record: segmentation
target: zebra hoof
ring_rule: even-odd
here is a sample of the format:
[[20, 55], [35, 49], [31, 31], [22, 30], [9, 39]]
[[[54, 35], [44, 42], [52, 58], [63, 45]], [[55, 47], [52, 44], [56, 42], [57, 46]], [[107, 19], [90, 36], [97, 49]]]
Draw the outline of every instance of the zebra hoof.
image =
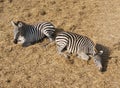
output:
[[70, 59], [70, 56], [68, 55], [64, 56], [68, 59]]

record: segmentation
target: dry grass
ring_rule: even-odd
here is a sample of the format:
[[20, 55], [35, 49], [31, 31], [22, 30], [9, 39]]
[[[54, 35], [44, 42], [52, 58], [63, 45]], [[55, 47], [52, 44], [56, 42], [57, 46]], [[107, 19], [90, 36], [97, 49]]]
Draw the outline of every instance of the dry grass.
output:
[[[120, 69], [119, 71], [120, 63], [120, 23], [120, 0], [0, 0], [0, 88], [120, 88]], [[49, 40], [42, 41], [42, 43], [38, 43], [34, 45], [24, 48], [19, 45], [13, 44], [13, 28], [10, 22], [12, 20], [20, 20], [30, 24], [37, 23], [43, 21], [49, 21], [53, 23], [57, 28], [61, 28], [67, 31], [71, 31], [76, 33], [85, 35], [89, 37], [98, 43], [98, 48], [104, 50], [105, 52], [103, 56], [103, 63], [105, 70], [103, 73], [100, 73], [95, 66], [92, 59], [88, 65], [86, 62], [77, 58], [73, 56], [72, 57], [74, 60], [74, 64], [70, 64], [66, 62], [64, 58], [57, 54], [56, 48], [54, 44], [48, 46], [46, 49], [41, 46]]]

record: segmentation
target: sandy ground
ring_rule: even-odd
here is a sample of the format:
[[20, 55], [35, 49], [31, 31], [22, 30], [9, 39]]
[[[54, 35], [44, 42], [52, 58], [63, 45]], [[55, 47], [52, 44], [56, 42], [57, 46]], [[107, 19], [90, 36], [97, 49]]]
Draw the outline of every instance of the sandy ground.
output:
[[[120, 30], [120, 0], [0, 0], [0, 88], [120, 88]], [[12, 20], [16, 21], [20, 20], [30, 24], [46, 21], [50, 21], [54, 24], [56, 28], [61, 28], [64, 30], [88, 36], [98, 44], [97, 47], [100, 51], [102, 49], [104, 52], [103, 56], [103, 60], [104, 72], [100, 73], [91, 59], [88, 65], [86, 62], [71, 55], [71, 57], [74, 61], [74, 64], [69, 64], [65, 59], [65, 58], [57, 54], [57, 52], [55, 44], [48, 45], [47, 48], [41, 47], [50, 40], [46, 39], [41, 43], [38, 43], [34, 45], [30, 46], [26, 48], [21, 47], [21, 45], [17, 45], [13, 44], [13, 28], [10, 22]]]

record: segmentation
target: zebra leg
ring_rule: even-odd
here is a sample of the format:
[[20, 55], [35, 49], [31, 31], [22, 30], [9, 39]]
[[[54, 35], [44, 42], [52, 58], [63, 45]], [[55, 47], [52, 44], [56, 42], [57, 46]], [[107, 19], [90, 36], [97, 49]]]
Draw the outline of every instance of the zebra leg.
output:
[[48, 37], [50, 41], [43, 46], [45, 47], [50, 44], [53, 43], [54, 39], [52, 37], [48, 36], [46, 37]]
[[62, 55], [66, 58], [66, 62], [70, 64], [73, 64], [74, 62], [75, 61], [70, 59], [70, 54], [69, 56], [70, 53], [65, 54], [64, 52], [63, 54], [63, 52], [65, 48], [66, 47], [58, 47], [58, 53]]
[[49, 38], [50, 42], [54, 41], [53, 37], [51, 36], [49, 36]]
[[101, 59], [100, 55], [95, 55], [94, 57], [93, 55], [95, 65], [98, 67], [99, 71], [102, 71], [103, 69]]
[[78, 54], [78, 58], [80, 58], [87, 61], [89, 60], [89, 56], [85, 53], [82, 52]]
[[47, 36], [49, 38], [50, 42], [54, 41], [54, 33], [51, 31], [47, 31], [49, 32], [44, 32], [45, 36]]
[[67, 54], [63, 53], [64, 50], [66, 46], [61, 46], [63, 47], [57, 46], [58, 52], [58, 54], [62, 55], [66, 58], [69, 59], [71, 57]]
[[28, 42], [24, 42], [22, 45], [22, 47], [27, 47], [31, 45], [33, 45], [29, 42], [28, 44]]

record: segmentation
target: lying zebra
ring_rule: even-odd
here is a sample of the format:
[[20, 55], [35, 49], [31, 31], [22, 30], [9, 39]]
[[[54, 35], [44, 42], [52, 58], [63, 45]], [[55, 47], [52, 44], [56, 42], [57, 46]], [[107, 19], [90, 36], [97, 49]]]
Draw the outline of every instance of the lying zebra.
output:
[[14, 41], [12, 42], [16, 43], [14, 44], [21, 43], [23, 47], [28, 46], [35, 43], [40, 41], [43, 40], [44, 37], [48, 37], [51, 43], [52, 40], [53, 42], [54, 37], [53, 37], [55, 32], [55, 28], [54, 25], [49, 22], [44, 22], [33, 25], [27, 24], [21, 21], [13, 22], [14, 21], [11, 22], [14, 27]]
[[102, 71], [102, 66], [101, 59], [100, 55], [104, 52], [103, 51], [99, 51], [99, 52], [95, 49], [95, 45], [88, 37], [84, 36], [69, 32], [62, 32], [58, 34], [55, 40], [57, 46], [58, 52], [58, 53], [63, 55], [68, 58], [68, 55], [62, 52], [65, 50], [67, 50], [68, 53], [71, 54], [69, 53], [73, 53], [77, 54], [78, 58], [81, 58], [88, 61], [89, 60], [89, 56], [92, 56], [94, 59], [95, 64], [96, 64], [100, 71]]

